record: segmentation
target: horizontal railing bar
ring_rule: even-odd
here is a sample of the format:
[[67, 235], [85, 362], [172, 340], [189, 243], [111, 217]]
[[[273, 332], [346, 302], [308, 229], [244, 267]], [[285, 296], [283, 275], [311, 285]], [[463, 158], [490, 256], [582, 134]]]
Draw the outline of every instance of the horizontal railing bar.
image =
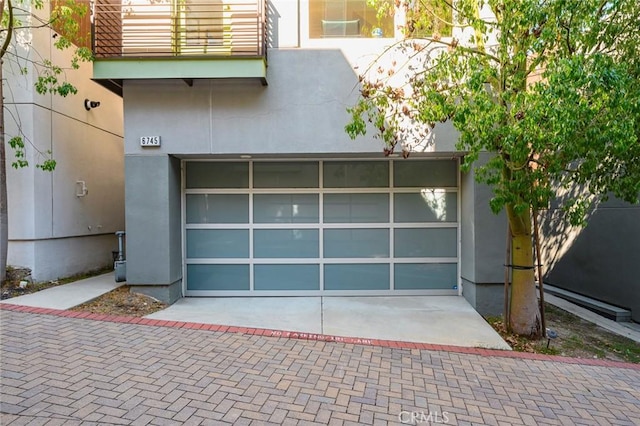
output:
[[264, 0], [248, 1], [236, 1], [230, 0], [215, 4], [205, 1], [185, 1], [177, 6], [173, 3], [156, 3], [138, 4], [106, 3], [110, 0], [96, 0], [93, 11], [94, 21], [93, 28], [94, 54], [99, 58], [135, 56], [139, 57], [147, 55], [154, 57], [165, 54], [172, 57], [183, 55], [193, 56], [198, 55], [209, 56], [217, 54], [227, 57], [232, 56], [266, 56], [266, 24]]

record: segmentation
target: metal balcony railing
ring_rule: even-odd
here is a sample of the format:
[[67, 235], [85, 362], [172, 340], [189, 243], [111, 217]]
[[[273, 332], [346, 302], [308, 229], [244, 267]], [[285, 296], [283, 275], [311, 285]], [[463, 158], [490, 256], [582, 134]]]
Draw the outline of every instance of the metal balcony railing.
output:
[[264, 0], [125, 0], [96, 0], [94, 4], [92, 32], [94, 56], [98, 59], [114, 58], [202, 56], [257, 57], [266, 56], [265, 15]]

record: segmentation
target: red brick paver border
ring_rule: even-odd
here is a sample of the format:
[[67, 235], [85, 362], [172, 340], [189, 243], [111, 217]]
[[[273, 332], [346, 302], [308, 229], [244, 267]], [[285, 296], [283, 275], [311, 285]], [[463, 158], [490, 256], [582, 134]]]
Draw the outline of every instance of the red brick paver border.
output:
[[0, 310], [8, 310], [21, 312], [91, 320], [144, 325], [162, 327], [193, 329], [281, 338], [343, 343], [349, 344], [386, 347], [402, 349], [413, 349], [435, 351], [440, 351], [498, 357], [514, 358], [597, 366], [624, 368], [640, 370], [640, 364], [598, 359], [578, 358], [492, 349], [423, 343], [349, 337], [279, 330], [218, 325], [123, 316], [108, 315], [85, 312], [33, 307], [9, 304], [0, 304]]
[[587, 365], [581, 360], [551, 359], [539, 360], [503, 351], [433, 346], [435, 350], [404, 342], [348, 341], [331, 340], [333, 336], [292, 334], [232, 327], [105, 316], [80, 315], [76, 312], [2, 306], [0, 313], [0, 425], [36, 425], [328, 425], [445, 424], [466, 425], [640, 425], [640, 371], [634, 364], [610, 363]]

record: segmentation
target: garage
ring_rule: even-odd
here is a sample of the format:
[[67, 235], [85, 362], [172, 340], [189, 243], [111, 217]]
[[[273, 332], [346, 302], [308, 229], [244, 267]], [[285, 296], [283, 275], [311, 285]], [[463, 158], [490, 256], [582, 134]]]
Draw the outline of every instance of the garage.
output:
[[459, 268], [459, 200], [458, 161], [453, 159], [315, 160], [261, 160], [242, 161], [189, 160], [183, 162], [184, 290], [186, 296], [262, 296], [371, 295], [414, 294], [419, 295], [458, 294]]

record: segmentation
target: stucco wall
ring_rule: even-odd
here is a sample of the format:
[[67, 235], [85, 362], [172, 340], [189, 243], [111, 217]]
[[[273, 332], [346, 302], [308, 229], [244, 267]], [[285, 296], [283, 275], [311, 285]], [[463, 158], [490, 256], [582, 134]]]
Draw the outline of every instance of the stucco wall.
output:
[[181, 181], [180, 161], [176, 158], [164, 155], [152, 155], [140, 156], [132, 155], [126, 157], [126, 221], [127, 283], [133, 286], [162, 286], [151, 292], [144, 292], [168, 303], [173, 303], [179, 295], [168, 287], [179, 288], [182, 276], [181, 207], [180, 189]]
[[[291, 154], [372, 153], [382, 155], [382, 145], [371, 132], [365, 137], [352, 141], [343, 129], [350, 119], [346, 109], [354, 104], [357, 98], [357, 77], [341, 50], [274, 50], [269, 52], [268, 87], [249, 81], [194, 81], [192, 88], [182, 81], [126, 81], [124, 85], [126, 142], [125, 147], [126, 154]], [[436, 151], [453, 151], [453, 132], [444, 126], [436, 138]], [[160, 148], [140, 148], [140, 136], [160, 135], [163, 143]]]
[[[462, 201], [461, 234], [461, 272], [463, 291], [463, 295], [477, 311], [484, 315], [499, 315], [503, 313], [504, 299], [504, 268], [507, 225], [505, 212], [495, 215], [489, 207], [489, 201], [492, 196], [491, 189], [486, 185], [477, 183], [472, 170], [462, 175], [461, 196]], [[482, 154], [478, 161], [480, 165], [488, 159], [489, 154]]]
[[[40, 95], [33, 90], [39, 71], [28, 61], [24, 60], [18, 64], [14, 61], [5, 60], [3, 71], [6, 79], [4, 87], [6, 115], [6, 134], [8, 138], [23, 133], [27, 146], [27, 158], [31, 167], [16, 170], [9, 166], [7, 173], [9, 216], [9, 242], [8, 264], [32, 268], [35, 280], [46, 280], [74, 274], [111, 264], [111, 250], [117, 249], [117, 240], [113, 233], [124, 228], [124, 192], [123, 119], [122, 100], [90, 80], [92, 73], [91, 64], [84, 63], [79, 70], [65, 69], [64, 77], [78, 88], [78, 93], [64, 98], [50, 94]], [[61, 52], [52, 47], [53, 33], [47, 29], [38, 29], [18, 37], [12, 48], [22, 57], [35, 59], [50, 58], [53, 63], [68, 66], [71, 57], [69, 52]], [[36, 151], [51, 151], [57, 163], [55, 171], [45, 172], [33, 166], [43, 160]], [[77, 181], [83, 181], [88, 191], [84, 197], [76, 197]], [[100, 102], [100, 107], [89, 111], [84, 108], [84, 98]], [[12, 149], [7, 148], [9, 165], [13, 160]], [[19, 70], [26, 67], [26, 75]]]

